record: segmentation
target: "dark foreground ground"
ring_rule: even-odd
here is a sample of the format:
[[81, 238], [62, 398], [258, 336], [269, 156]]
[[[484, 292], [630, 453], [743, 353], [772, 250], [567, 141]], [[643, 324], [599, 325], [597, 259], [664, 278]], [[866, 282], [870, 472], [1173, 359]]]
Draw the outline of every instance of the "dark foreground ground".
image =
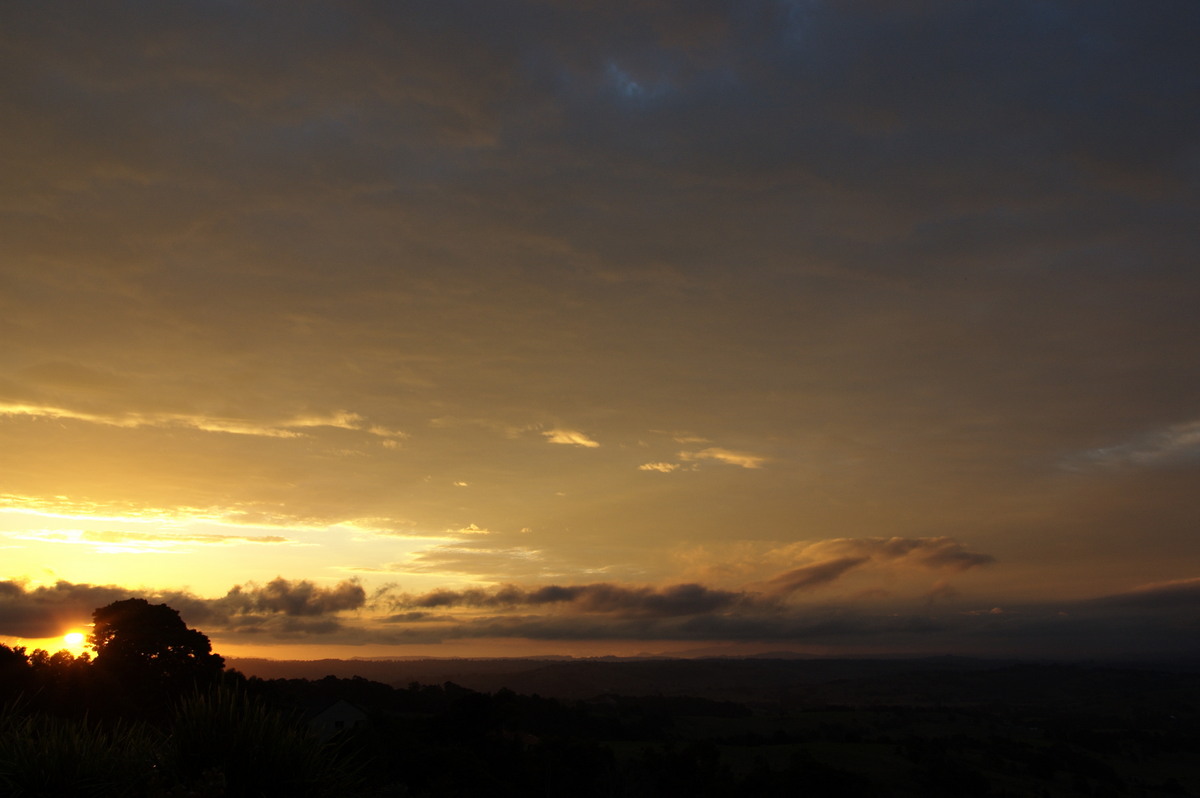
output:
[[448, 796], [647, 796], [1046, 796], [1200, 796], [1200, 668], [1193, 663], [1127, 665], [1027, 663], [968, 660], [464, 660], [280, 662], [232, 659], [223, 675], [202, 690], [180, 688], [177, 681], [123, 680], [82, 660], [11, 657], [0, 671], [0, 795], [177, 796]]
[[1038, 664], [959, 660], [709, 660], [453, 660], [278, 663], [234, 659], [229, 665], [262, 680], [275, 702], [346, 700], [367, 715], [353, 735], [377, 788], [402, 795], [725, 796], [1153, 796], [1200, 795], [1200, 669], [1185, 663], [1138, 666]]

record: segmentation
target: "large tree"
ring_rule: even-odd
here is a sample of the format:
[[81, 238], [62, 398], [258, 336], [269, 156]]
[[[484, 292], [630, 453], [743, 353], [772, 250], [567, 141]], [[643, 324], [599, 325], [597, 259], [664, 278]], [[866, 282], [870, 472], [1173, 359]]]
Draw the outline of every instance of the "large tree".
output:
[[124, 678], [143, 680], [159, 684], [183, 685], [187, 683], [207, 683], [218, 677], [224, 666], [223, 658], [212, 652], [210, 640], [201, 632], [187, 627], [177, 611], [165, 604], [151, 604], [144, 599], [130, 598], [96, 609], [93, 613], [94, 626], [89, 640], [96, 653], [95, 666]]

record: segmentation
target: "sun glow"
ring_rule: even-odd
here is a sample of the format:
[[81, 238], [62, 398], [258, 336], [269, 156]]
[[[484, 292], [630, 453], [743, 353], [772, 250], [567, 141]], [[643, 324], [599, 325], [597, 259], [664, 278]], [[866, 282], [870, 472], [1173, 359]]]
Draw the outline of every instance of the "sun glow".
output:
[[73, 631], [64, 635], [62, 639], [63, 648], [71, 652], [73, 655], [77, 656], [86, 650], [86, 636], [83, 632]]

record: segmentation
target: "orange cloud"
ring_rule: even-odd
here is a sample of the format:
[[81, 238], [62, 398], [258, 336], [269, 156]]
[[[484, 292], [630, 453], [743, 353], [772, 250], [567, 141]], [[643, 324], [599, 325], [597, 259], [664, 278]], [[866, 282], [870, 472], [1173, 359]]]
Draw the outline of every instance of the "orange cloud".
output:
[[573, 445], [588, 448], [595, 448], [601, 445], [582, 432], [571, 430], [557, 428], [541, 433], [548, 438], [549, 443], [568, 445]]
[[767, 458], [749, 453], [733, 451], [719, 447], [711, 447], [695, 452], [679, 452], [679, 457], [684, 460], [712, 460], [749, 469], [760, 469]]

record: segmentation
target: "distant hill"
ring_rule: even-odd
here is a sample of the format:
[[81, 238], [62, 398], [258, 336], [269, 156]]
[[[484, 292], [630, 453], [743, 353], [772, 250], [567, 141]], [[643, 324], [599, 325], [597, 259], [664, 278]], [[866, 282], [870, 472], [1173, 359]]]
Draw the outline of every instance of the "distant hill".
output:
[[580, 700], [608, 694], [631, 696], [684, 695], [739, 701], [829, 700], [833, 683], [864, 682], [892, 682], [909, 673], [969, 673], [1004, 668], [1011, 662], [949, 658], [910, 660], [860, 659], [743, 659], [721, 658], [693, 659], [473, 659], [284, 661], [230, 658], [227, 665], [251, 677], [317, 679], [330, 675], [342, 678], [358, 677], [402, 687], [411, 683], [438, 684], [450, 682], [485, 693], [506, 689], [522, 694]]

